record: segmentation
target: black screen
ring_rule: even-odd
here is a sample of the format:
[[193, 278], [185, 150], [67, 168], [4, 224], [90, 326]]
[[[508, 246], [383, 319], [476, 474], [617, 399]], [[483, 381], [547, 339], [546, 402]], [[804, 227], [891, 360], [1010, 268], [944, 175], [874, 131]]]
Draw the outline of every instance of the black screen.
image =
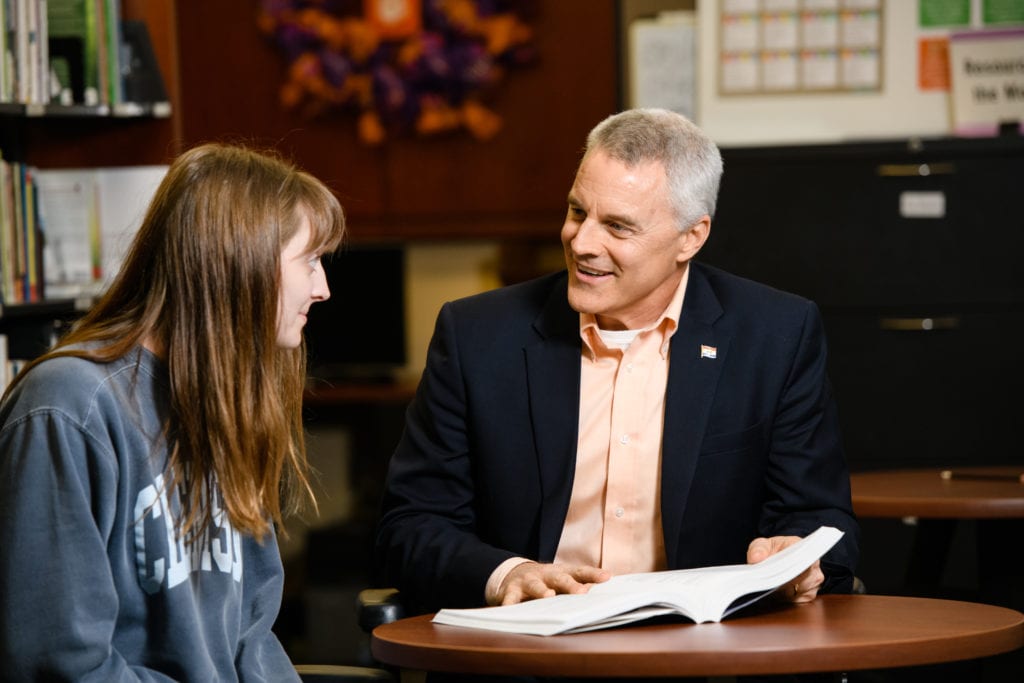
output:
[[305, 332], [309, 359], [309, 374], [314, 377], [328, 379], [391, 379], [394, 371], [406, 363], [405, 342], [404, 265], [403, 250], [399, 247], [369, 247], [347, 246], [322, 260], [332, 296], [327, 301], [317, 303], [311, 308]]

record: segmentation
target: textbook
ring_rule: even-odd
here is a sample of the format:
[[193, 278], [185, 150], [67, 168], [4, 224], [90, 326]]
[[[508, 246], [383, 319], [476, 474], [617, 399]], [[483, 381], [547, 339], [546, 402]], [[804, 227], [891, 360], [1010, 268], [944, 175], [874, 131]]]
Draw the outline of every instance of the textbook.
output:
[[697, 623], [716, 622], [757, 601], [798, 576], [829, 550], [844, 534], [834, 527], [823, 526], [798, 542], [756, 564], [743, 564], [618, 575], [605, 582], [592, 585], [586, 594], [563, 594], [513, 605], [464, 609], [441, 609], [433, 619], [433, 623], [505, 632], [547, 636], [609, 628], [659, 616], [678, 615]]

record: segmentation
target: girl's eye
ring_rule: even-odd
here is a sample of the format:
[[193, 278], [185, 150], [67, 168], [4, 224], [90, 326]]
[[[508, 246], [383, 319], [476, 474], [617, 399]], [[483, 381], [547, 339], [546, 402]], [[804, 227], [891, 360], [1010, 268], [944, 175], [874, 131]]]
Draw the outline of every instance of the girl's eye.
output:
[[320, 255], [314, 254], [309, 258], [307, 262], [311, 269], [311, 270], [315, 271], [320, 265]]

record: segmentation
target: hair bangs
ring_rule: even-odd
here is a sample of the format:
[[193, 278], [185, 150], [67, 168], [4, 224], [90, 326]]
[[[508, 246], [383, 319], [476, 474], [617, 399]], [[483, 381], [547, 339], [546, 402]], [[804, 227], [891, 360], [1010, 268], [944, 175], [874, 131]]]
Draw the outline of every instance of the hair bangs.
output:
[[297, 211], [305, 213], [310, 225], [309, 250], [321, 253], [333, 252], [343, 244], [346, 234], [346, 223], [344, 213], [340, 203], [334, 194], [327, 188], [302, 171], [297, 173], [296, 181], [300, 186], [297, 199]]

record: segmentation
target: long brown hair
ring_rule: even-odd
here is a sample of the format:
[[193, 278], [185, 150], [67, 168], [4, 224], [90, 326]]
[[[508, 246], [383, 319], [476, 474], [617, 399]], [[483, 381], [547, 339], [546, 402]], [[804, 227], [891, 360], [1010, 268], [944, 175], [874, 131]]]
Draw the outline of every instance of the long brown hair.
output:
[[170, 416], [165, 427], [169, 456], [165, 471], [169, 497], [178, 492], [183, 507], [178, 531], [189, 541], [200, 536], [211, 520], [211, 495], [220, 490], [228, 517], [235, 528], [260, 538], [305, 499], [312, 500], [303, 435], [301, 405], [305, 373], [305, 348], [281, 349], [276, 344], [281, 249], [298, 230], [303, 215], [310, 220], [310, 251], [331, 252], [344, 240], [345, 218], [337, 198], [319, 181], [273, 154], [233, 145], [205, 144], [187, 151], [175, 160], [157, 191], [120, 270], [105, 295], [53, 349], [32, 364], [57, 356], [78, 356], [105, 363], [124, 356], [143, 342], [165, 359], [170, 378]]

